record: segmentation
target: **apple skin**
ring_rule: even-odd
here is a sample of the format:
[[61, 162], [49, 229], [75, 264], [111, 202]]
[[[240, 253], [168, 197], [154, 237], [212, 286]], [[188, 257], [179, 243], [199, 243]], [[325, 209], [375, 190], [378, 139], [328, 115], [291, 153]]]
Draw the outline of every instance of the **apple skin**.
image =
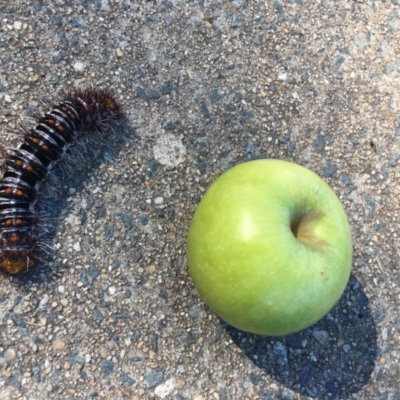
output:
[[349, 224], [341, 202], [330, 187], [317, 174], [299, 165], [281, 160], [269, 159], [251, 161], [236, 166], [221, 175], [209, 188], [198, 206], [190, 225], [187, 243], [187, 256], [189, 271], [195, 285], [202, 298], [215, 313], [232, 326], [243, 331], [270, 336], [285, 335], [299, 331], [315, 323], [327, 314], [341, 297], [349, 279], [352, 262], [352, 239]]

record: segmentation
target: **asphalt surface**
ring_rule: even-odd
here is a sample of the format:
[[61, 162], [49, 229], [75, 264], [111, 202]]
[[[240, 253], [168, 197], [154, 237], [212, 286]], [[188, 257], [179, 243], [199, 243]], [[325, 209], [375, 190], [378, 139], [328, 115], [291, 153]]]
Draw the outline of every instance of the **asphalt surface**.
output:
[[[32, 126], [36, 110], [45, 108], [59, 90], [90, 85], [112, 88], [126, 109], [128, 122], [122, 130], [126, 141], [116, 142], [113, 135], [100, 146], [88, 146], [87, 158], [72, 165], [76, 173], [64, 179], [46, 205], [54, 223], [54, 251], [39, 265], [18, 278], [3, 275], [0, 280], [0, 399], [176, 399], [180, 400], [239, 399], [399, 399], [400, 285], [398, 244], [400, 132], [400, 10], [398, 1], [200, 1], [58, 0], [52, 1], [0, 0], [0, 124], [3, 153], [19, 143], [18, 128]], [[320, 323], [289, 337], [267, 338], [243, 333], [221, 322], [201, 301], [187, 273], [185, 242], [191, 217], [205, 190], [220, 174], [235, 164], [256, 158], [276, 158], [293, 161], [313, 170], [330, 184], [343, 202], [352, 228], [354, 245], [353, 273], [340, 303]]]

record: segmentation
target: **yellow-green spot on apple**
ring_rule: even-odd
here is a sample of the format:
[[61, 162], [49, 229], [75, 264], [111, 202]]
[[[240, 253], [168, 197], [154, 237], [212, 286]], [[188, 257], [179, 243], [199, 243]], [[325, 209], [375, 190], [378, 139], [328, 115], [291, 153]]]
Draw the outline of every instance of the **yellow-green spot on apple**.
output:
[[284, 335], [299, 331], [317, 322], [331, 310], [340, 298], [349, 279], [352, 262], [352, 241], [350, 227], [342, 204], [332, 189], [317, 175], [308, 169], [290, 162], [269, 159], [251, 161], [238, 165], [221, 175], [209, 188], [198, 206], [190, 226], [187, 245], [187, 255], [190, 274], [201, 296], [213, 311], [229, 324], [243, 331], [265, 335]]

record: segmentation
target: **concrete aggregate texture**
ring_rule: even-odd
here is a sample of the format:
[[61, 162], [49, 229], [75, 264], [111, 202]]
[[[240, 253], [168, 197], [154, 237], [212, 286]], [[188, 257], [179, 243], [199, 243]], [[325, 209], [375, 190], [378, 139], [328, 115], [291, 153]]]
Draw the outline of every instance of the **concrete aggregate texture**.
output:
[[[54, 219], [53, 250], [43, 263], [19, 277], [0, 277], [0, 399], [175, 399], [179, 400], [276, 399], [400, 399], [400, 281], [398, 223], [399, 218], [400, 126], [400, 8], [398, 0], [312, 0], [263, 1], [259, 0], [0, 0], [0, 124], [2, 153], [19, 144], [18, 128], [32, 126], [32, 117], [62, 89], [92, 85], [112, 88], [125, 108], [129, 122], [124, 143], [106, 139], [103, 146], [92, 146], [48, 202], [49, 213]], [[325, 318], [304, 331], [286, 337], [263, 337], [244, 333], [227, 325], [211, 312], [197, 294], [187, 270], [185, 244], [190, 219], [205, 190], [222, 173], [238, 163], [259, 158], [277, 158], [295, 162], [312, 170], [328, 182], [341, 199], [352, 227], [354, 250], [353, 272], [342, 299]]]

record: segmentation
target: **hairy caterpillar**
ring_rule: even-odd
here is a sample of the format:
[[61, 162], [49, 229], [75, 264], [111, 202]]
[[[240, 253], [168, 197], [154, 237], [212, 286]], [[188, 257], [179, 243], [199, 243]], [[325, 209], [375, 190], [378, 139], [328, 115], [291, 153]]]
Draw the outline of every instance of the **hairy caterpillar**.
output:
[[123, 108], [111, 90], [91, 87], [84, 89], [77, 89], [67, 92], [61, 92], [57, 99], [47, 112], [42, 113], [36, 117], [37, 123], [35, 127], [23, 132], [24, 140], [11, 154], [6, 156], [5, 162], [2, 167], [3, 173], [0, 182], [0, 268], [11, 274], [17, 274], [35, 264], [39, 257], [40, 250], [45, 247], [45, 242], [41, 237], [41, 222], [43, 218], [39, 201], [45, 185], [50, 183], [49, 178], [57, 166], [68, 166], [73, 154], [81, 151], [85, 144], [94, 138], [101, 138], [120, 124], [124, 118]]

